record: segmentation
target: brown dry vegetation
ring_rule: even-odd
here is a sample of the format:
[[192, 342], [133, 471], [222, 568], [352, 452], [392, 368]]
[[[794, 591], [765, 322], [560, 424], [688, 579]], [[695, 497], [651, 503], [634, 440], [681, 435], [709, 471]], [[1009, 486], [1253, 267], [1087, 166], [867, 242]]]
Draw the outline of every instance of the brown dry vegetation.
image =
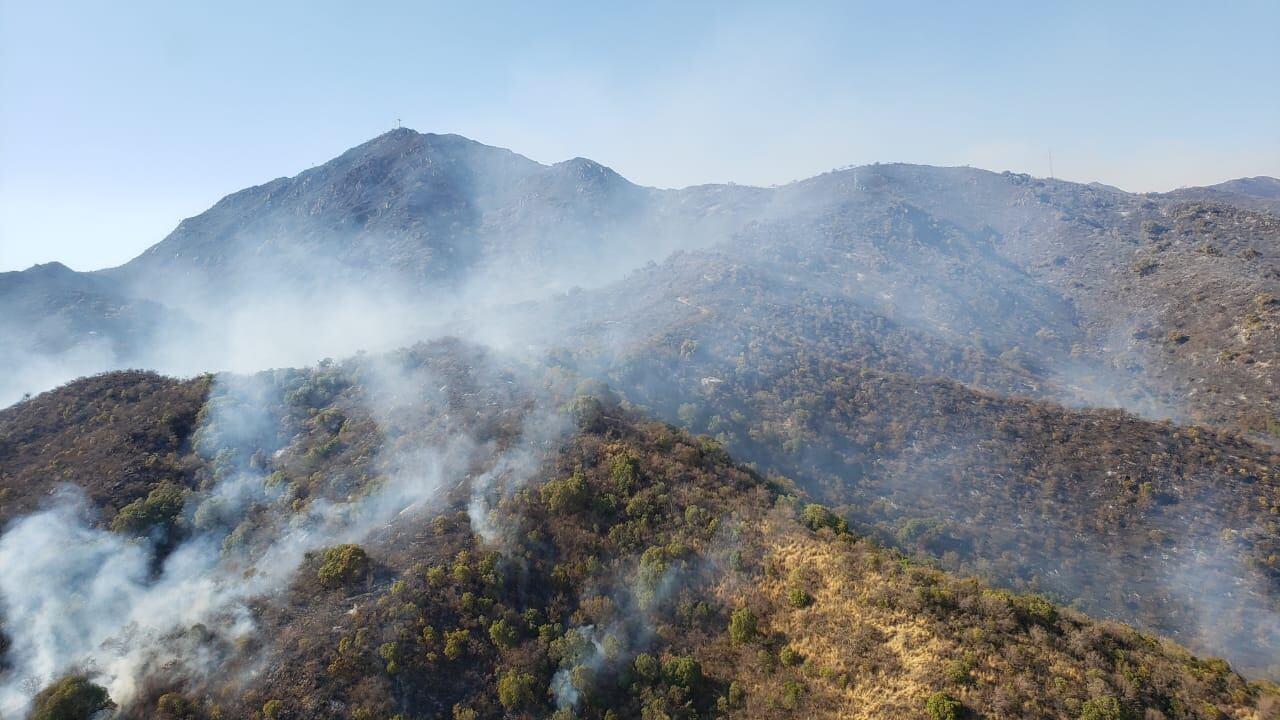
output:
[[[761, 525], [764, 578], [751, 578], [760, 592], [751, 596], [768, 629], [770, 653], [788, 647], [801, 659], [794, 668], [743, 655], [738, 678], [748, 689], [741, 717], [782, 715], [788, 685], [800, 684], [803, 710], [814, 716], [858, 718], [916, 717], [929, 696], [942, 691], [979, 717], [1077, 717], [1090, 699], [1115, 697], [1132, 717], [1215, 717], [1218, 710], [1229, 717], [1257, 718], [1274, 711], [1269, 699], [1262, 708], [1239, 702], [1254, 691], [1222, 675], [1225, 663], [1195, 659], [1179, 647], [1117, 624], [1101, 624], [1032, 596], [1015, 596], [916, 565], [861, 538], [812, 532], [795, 525], [789, 512], [776, 512]], [[787, 600], [795, 587], [804, 587], [813, 600], [800, 608]]]
[[87, 377], [0, 411], [0, 526], [38, 506], [42, 499], [63, 483], [80, 487], [108, 516], [164, 483], [191, 485], [196, 463], [189, 443], [208, 389], [207, 377], [184, 382], [148, 372], [126, 371]]

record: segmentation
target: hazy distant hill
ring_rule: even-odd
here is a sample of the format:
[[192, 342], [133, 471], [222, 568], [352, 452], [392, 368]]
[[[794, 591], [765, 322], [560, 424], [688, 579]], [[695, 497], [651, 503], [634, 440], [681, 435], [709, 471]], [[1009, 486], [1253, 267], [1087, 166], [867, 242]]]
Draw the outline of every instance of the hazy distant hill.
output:
[[[547, 167], [507, 150], [487, 146], [456, 135], [421, 134], [403, 128], [381, 136], [311, 170], [230, 195], [199, 216], [183, 221], [172, 234], [127, 264], [102, 274], [181, 305], [191, 293], [209, 292], [213, 298], [288, 285], [309, 288], [337, 282], [391, 282], [407, 293], [433, 286], [457, 286], [483, 271], [520, 268], [527, 273], [546, 273], [634, 261], [640, 242], [660, 245], [674, 240], [657, 236], [664, 209], [661, 192], [631, 184], [611, 170], [581, 157]], [[657, 247], [645, 251], [660, 257]]]
[[1183, 188], [1163, 195], [1176, 200], [1220, 203], [1280, 214], [1280, 179], [1264, 176], [1236, 179], [1205, 187]]
[[165, 310], [157, 303], [121, 293], [118, 286], [107, 279], [86, 273], [78, 273], [57, 262], [34, 266], [24, 271], [0, 273], [0, 302], [5, 310], [2, 320], [6, 334], [27, 330], [30, 334], [27, 339], [37, 352], [51, 354], [62, 352], [80, 343], [98, 341], [113, 344], [116, 350], [127, 353], [145, 347], [152, 329], [162, 321]]

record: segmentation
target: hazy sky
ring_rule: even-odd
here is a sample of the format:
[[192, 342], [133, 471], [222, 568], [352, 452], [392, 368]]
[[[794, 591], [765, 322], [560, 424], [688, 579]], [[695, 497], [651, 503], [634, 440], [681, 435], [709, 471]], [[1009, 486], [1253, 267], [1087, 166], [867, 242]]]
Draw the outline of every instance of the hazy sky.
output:
[[1057, 177], [1107, 182], [1130, 190], [1164, 190], [1249, 175], [1280, 175], [1280, 2], [1068, 2], [614, 3], [228, 2], [76, 2], [0, 0], [0, 271], [56, 259], [81, 270], [121, 264], [227, 193], [316, 165], [402, 121], [420, 131], [455, 132], [550, 163], [578, 155], [593, 158], [646, 185], [677, 186], [706, 182], [783, 183], [844, 165], [894, 160], [1048, 174], [1051, 153]]

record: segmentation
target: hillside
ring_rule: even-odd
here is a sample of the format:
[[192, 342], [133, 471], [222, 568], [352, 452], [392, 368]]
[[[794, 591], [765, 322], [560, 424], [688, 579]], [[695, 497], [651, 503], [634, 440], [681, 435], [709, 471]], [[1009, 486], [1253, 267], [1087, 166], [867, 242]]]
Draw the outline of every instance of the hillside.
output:
[[[1233, 434], [1149, 421], [1118, 410], [1073, 409], [1045, 400], [1070, 398], [1069, 390], [1039, 382], [1035, 361], [1016, 355], [992, 356], [972, 347], [956, 348], [904, 325], [804, 289], [776, 293], [777, 285], [717, 258], [657, 268], [635, 279], [670, 285], [684, 302], [668, 301], [673, 318], [633, 328], [597, 319], [622, 317], [608, 299], [580, 304], [600, 309], [596, 319], [580, 326], [556, 361], [575, 372], [599, 375], [632, 402], [671, 422], [714, 435], [739, 458], [791, 478], [820, 500], [839, 507], [857, 528], [901, 549], [1010, 587], [1048, 592], [1098, 615], [1125, 620], [1229, 657], [1256, 672], [1271, 673], [1280, 661], [1280, 589], [1275, 540], [1280, 459], [1273, 449]], [[657, 305], [640, 313], [649, 319], [665, 310]], [[1225, 586], [1237, 589], [1226, 596], [1205, 589]], [[697, 281], [709, 271], [728, 278]], [[643, 339], [617, 344], [616, 334]]]
[[[175, 383], [142, 373], [89, 379], [3, 412], [5, 435], [46, 446], [67, 464], [64, 479], [81, 484], [96, 474], [97, 459], [61, 450], [96, 445], [120, 430], [75, 419], [91, 411], [147, 428], [156, 407], [177, 409], [206, 394], [197, 427], [170, 424], [181, 470], [120, 491], [141, 500], [128, 510], [119, 496], [92, 500], [97, 520], [78, 532], [95, 543], [141, 534], [138, 547], [161, 564], [129, 590], [155, 613], [139, 626], [123, 618], [96, 618], [84, 628], [128, 662], [101, 661], [87, 674], [107, 686], [123, 717], [201, 718], [580, 717], [930, 717], [992, 716], [1232, 718], [1276, 717], [1276, 691], [1244, 681], [1222, 661], [1195, 657], [1170, 642], [916, 564], [856, 532], [784, 481], [766, 479], [734, 463], [714, 441], [641, 419], [597, 386], [591, 395], [561, 395], [562, 376], [508, 366], [468, 345], [438, 342], [384, 358], [366, 357], [313, 369]], [[162, 606], [183, 576], [174, 561], [205, 545], [218, 537], [214, 576], [244, 566], [250, 592], [229, 600], [205, 585], [177, 585], [194, 614]], [[13, 657], [22, 658], [32, 634], [7, 620], [3, 629]], [[118, 454], [159, 456], [155, 443], [139, 441]], [[48, 459], [26, 455], [5, 465], [24, 473]], [[550, 421], [544, 411], [567, 400], [565, 424]], [[286, 563], [279, 549], [297, 541], [309, 548]], [[15, 667], [0, 675], [10, 703]], [[61, 698], [87, 686], [64, 681]], [[84, 551], [66, 546], [59, 564]], [[9, 524], [9, 539], [31, 526]], [[68, 606], [67, 621], [89, 616]], [[31, 594], [57, 593], [47, 582]]]
[[0, 527], [32, 511], [62, 483], [73, 483], [84, 490], [94, 504], [111, 514], [165, 482], [189, 483], [193, 460], [186, 455], [208, 387], [207, 380], [182, 382], [134, 370], [90, 377], [41, 395], [0, 413]]

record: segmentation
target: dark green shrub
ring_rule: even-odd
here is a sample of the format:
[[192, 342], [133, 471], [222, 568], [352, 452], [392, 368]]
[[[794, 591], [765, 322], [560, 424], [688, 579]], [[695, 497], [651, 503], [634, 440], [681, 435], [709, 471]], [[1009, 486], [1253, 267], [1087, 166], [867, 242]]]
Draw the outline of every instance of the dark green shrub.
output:
[[181, 515], [185, 501], [185, 491], [179, 486], [165, 483], [152, 490], [145, 499], [137, 499], [122, 508], [112, 520], [111, 529], [116, 532], [131, 535], [146, 535], [158, 528], [166, 531], [176, 525]]
[[748, 643], [754, 640], [757, 634], [757, 617], [747, 608], [740, 608], [733, 611], [728, 628], [732, 642], [738, 643]]
[[928, 699], [926, 703], [926, 712], [930, 720], [959, 720], [962, 716], [963, 706], [960, 701], [942, 692], [935, 692]]
[[844, 533], [848, 530], [846, 521], [835, 514], [824, 506], [817, 504], [808, 504], [801, 513], [801, 523], [813, 531], [817, 531], [823, 528], [829, 528], [838, 533]]
[[800, 654], [790, 646], [784, 646], [779, 653], [779, 662], [785, 667], [792, 667], [802, 663], [802, 658]]
[[951, 661], [946, 667], [945, 674], [949, 681], [956, 684], [967, 684], [971, 683], [973, 679], [971, 674], [974, 664], [974, 658], [970, 655], [966, 655], [964, 658]]
[[673, 656], [664, 661], [662, 667], [662, 677], [670, 685], [692, 690], [700, 684], [702, 677], [701, 665], [690, 656]]
[[813, 601], [812, 596], [805, 590], [801, 588], [794, 588], [788, 592], [788, 600], [791, 605], [796, 608], [803, 608], [809, 606]]
[[804, 685], [797, 681], [788, 681], [784, 684], [783, 693], [780, 702], [781, 707], [787, 710], [793, 710], [799, 705], [800, 697], [804, 690]]

